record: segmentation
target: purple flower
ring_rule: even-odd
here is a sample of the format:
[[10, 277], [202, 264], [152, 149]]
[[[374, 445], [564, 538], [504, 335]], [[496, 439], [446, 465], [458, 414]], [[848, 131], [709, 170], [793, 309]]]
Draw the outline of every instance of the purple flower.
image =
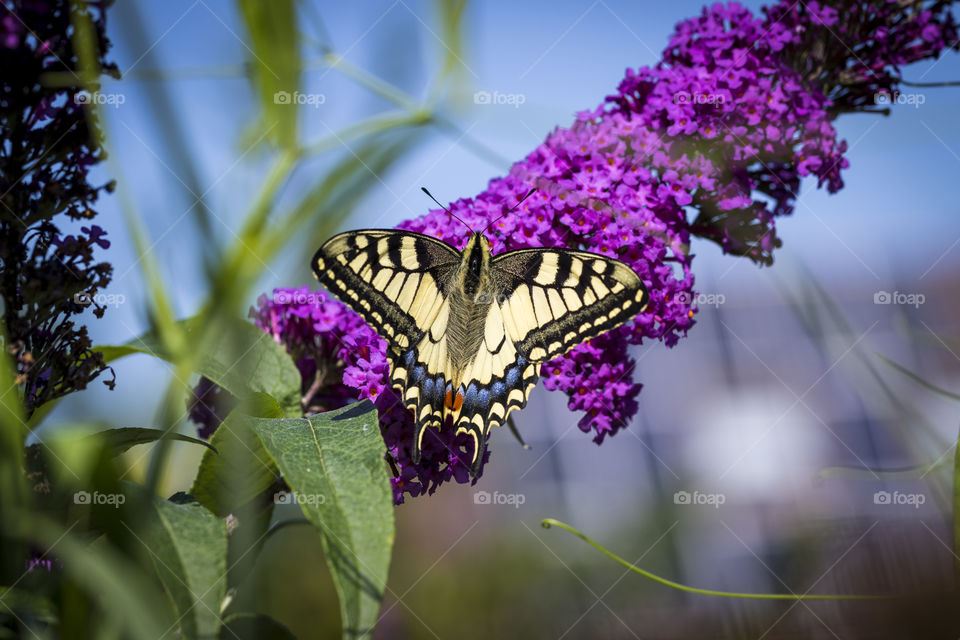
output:
[[205, 377], [201, 377], [199, 383], [193, 390], [188, 405], [189, 418], [198, 426], [198, 437], [205, 439], [209, 439], [220, 424], [236, 405], [236, 399], [224, 389]]

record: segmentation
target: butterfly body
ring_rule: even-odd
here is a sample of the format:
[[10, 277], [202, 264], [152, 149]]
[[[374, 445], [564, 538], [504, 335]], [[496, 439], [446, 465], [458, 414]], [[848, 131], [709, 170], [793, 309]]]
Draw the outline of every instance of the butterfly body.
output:
[[476, 474], [490, 429], [505, 422], [512, 411], [523, 407], [539, 376], [541, 363], [561, 355], [582, 342], [622, 324], [644, 309], [648, 295], [636, 273], [625, 264], [603, 256], [566, 249], [525, 249], [492, 256], [488, 239], [481, 233], [473, 233], [462, 252], [428, 235], [396, 230], [368, 230], [343, 233], [330, 239], [318, 250], [312, 267], [319, 280], [387, 340], [392, 384], [415, 417], [416, 431], [412, 456], [416, 462], [426, 427], [440, 427], [450, 418], [458, 433], [470, 434], [475, 442], [471, 472]]

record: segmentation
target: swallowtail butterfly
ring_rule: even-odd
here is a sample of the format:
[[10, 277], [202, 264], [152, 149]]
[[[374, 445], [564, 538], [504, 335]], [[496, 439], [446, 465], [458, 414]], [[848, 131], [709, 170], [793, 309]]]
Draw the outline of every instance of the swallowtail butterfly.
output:
[[504, 424], [512, 410], [523, 408], [539, 376], [541, 364], [564, 354], [579, 344], [626, 323], [645, 308], [649, 296], [639, 276], [626, 264], [599, 254], [561, 248], [529, 248], [491, 255], [489, 239], [481, 232], [473, 232], [463, 251], [425, 234], [399, 230], [357, 230], [336, 235], [321, 246], [313, 258], [314, 274], [325, 287], [361, 316], [387, 343], [392, 384], [414, 416], [416, 428], [412, 458], [418, 462], [423, 433], [428, 426], [441, 427], [450, 415], [458, 433], [467, 432], [474, 440], [471, 474], [476, 475], [491, 427]]

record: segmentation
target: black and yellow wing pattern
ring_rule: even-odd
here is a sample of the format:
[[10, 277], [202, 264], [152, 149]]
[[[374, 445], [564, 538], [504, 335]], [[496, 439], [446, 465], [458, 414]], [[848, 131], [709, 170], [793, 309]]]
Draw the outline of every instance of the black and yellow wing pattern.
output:
[[468, 432], [475, 442], [471, 472], [476, 474], [490, 429], [503, 424], [513, 410], [523, 408], [539, 376], [541, 364], [604, 332], [619, 326], [643, 311], [649, 295], [635, 272], [622, 262], [596, 254], [565, 249], [535, 248], [490, 255], [488, 238], [475, 233], [462, 252], [434, 238], [413, 232], [390, 230], [364, 230], [337, 235], [318, 249], [313, 265], [316, 276], [333, 293], [365, 319], [387, 342], [392, 384], [414, 415], [416, 427], [412, 457], [417, 461], [424, 431], [429, 426], [441, 427], [449, 415], [458, 433]]

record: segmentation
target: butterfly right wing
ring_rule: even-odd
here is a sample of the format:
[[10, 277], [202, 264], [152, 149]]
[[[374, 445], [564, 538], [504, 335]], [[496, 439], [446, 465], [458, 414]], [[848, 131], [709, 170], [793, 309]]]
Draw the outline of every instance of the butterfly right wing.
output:
[[501, 307], [508, 333], [517, 343], [518, 352], [527, 356], [531, 362], [544, 362], [566, 353], [579, 344], [624, 324], [645, 309], [650, 296], [637, 273], [623, 262], [599, 254], [565, 249], [534, 248], [508, 252], [494, 257], [492, 270], [506, 298]]

